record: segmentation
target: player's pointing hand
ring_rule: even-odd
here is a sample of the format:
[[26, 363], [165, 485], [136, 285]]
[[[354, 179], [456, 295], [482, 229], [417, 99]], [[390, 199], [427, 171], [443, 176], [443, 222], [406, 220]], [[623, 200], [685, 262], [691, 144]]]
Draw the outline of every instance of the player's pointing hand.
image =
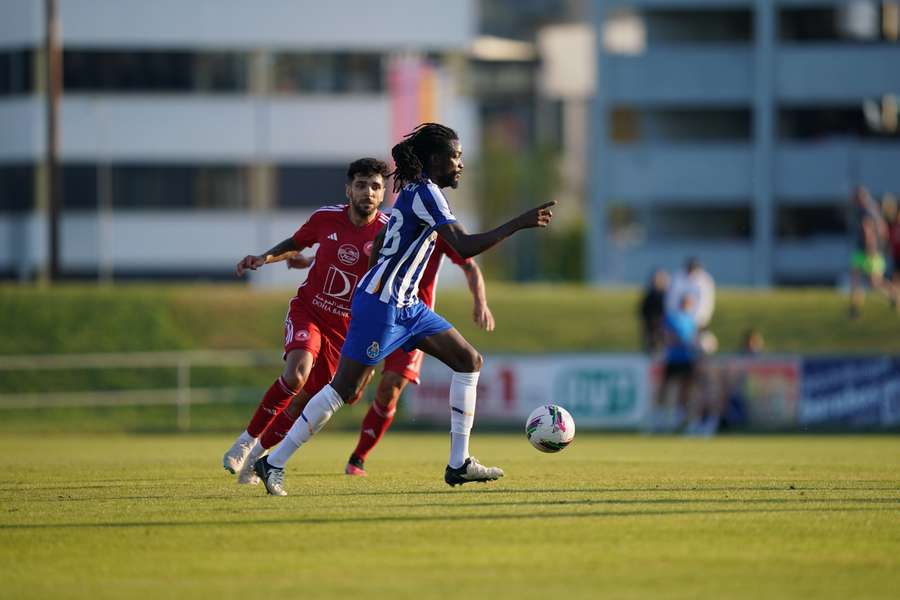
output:
[[236, 266], [235, 271], [236, 276], [241, 277], [246, 270], [255, 270], [259, 267], [265, 264], [265, 258], [260, 256], [248, 255], [243, 258]]
[[555, 201], [550, 201], [528, 211], [524, 213], [520, 216], [523, 228], [546, 227], [549, 225], [553, 215], [551, 208], [558, 203]]

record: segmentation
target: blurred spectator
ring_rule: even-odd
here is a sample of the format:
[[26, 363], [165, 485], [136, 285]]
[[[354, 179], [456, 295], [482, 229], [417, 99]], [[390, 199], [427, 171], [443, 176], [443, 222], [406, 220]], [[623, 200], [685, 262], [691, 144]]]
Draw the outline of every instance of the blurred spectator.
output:
[[718, 339], [710, 330], [703, 330], [698, 333], [698, 346], [704, 356], [715, 354], [718, 350]]
[[858, 318], [865, 298], [865, 283], [889, 298], [892, 304], [896, 303], [891, 284], [884, 280], [885, 260], [881, 252], [882, 243], [887, 236], [887, 226], [876, 203], [864, 186], [857, 186], [853, 194], [854, 218], [852, 227], [853, 235], [853, 248], [851, 256], [850, 281], [851, 287], [851, 302], [849, 312], [851, 318]]
[[674, 274], [666, 299], [666, 312], [668, 313], [676, 311], [683, 295], [691, 295], [694, 299], [692, 313], [698, 329], [705, 330], [709, 325], [714, 311], [715, 301], [715, 283], [710, 274], [704, 270], [699, 260], [694, 256], [687, 260], [684, 268]]
[[664, 346], [664, 330], [663, 326], [665, 313], [665, 297], [669, 284], [669, 275], [663, 268], [655, 269], [641, 299], [639, 310], [642, 328], [642, 349], [649, 354], [654, 354], [662, 350]]
[[[728, 430], [739, 429], [745, 425], [747, 419], [745, 396], [748, 385], [748, 361], [739, 361], [732, 361], [732, 365], [722, 370], [720, 385], [720, 398], [717, 406], [719, 427]], [[746, 358], [751, 358], [759, 355], [764, 351], [765, 343], [760, 330], [750, 326], [742, 335], [738, 352]]]
[[[696, 376], [696, 368], [699, 351], [697, 344], [698, 330], [694, 313], [694, 305], [696, 301], [693, 295], [688, 293], [681, 296], [676, 310], [667, 312], [664, 319], [664, 329], [666, 349], [663, 375], [655, 397], [648, 424], [651, 431], [674, 431], [683, 424]], [[674, 407], [669, 407], [666, 400], [672, 383], [676, 385], [676, 399]]]
[[709, 330], [698, 331], [696, 338], [696, 356], [693, 385], [690, 391], [687, 408], [687, 424], [684, 434], [694, 436], [709, 436], [716, 433], [723, 419], [727, 405], [717, 392], [716, 379], [717, 367], [709, 362], [707, 358], [718, 351], [718, 341], [715, 335]]
[[752, 327], [746, 330], [742, 337], [739, 350], [741, 354], [748, 355], [758, 355], [764, 350], [764, 340], [760, 331]]
[[891, 259], [891, 269], [895, 309], [897, 306], [897, 297], [900, 292], [900, 212], [896, 197], [891, 194], [886, 194], [882, 203], [882, 210], [886, 222], [889, 252]]

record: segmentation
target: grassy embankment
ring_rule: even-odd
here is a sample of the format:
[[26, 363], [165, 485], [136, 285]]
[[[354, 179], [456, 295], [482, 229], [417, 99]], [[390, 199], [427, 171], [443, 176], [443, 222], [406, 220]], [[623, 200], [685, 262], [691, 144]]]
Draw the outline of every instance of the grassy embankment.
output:
[[[192, 349], [255, 349], [280, 353], [281, 327], [290, 290], [256, 291], [240, 286], [185, 285], [173, 286], [125, 285], [105, 288], [80, 285], [44, 288], [0, 286], [0, 355], [187, 350]], [[521, 286], [489, 284], [489, 300], [498, 325], [492, 334], [477, 330], [471, 322], [469, 293], [460, 289], [439, 293], [439, 309], [484, 353], [511, 352], [634, 352], [638, 350], [637, 289], [598, 289], [560, 285]], [[746, 290], [720, 290], [712, 326], [725, 353], [737, 349], [742, 332], [751, 324], [762, 331], [770, 353], [900, 353], [900, 319], [879, 298], [871, 298], [861, 319], [851, 321], [846, 318], [846, 299], [831, 290], [796, 290], [761, 292]], [[88, 371], [18, 372], [0, 371], [0, 393], [24, 393], [84, 390], [175, 387], [175, 369], [113, 369]], [[174, 409], [119, 408], [42, 411], [4, 411], [4, 428], [31, 427], [34, 415], [42, 428], [65, 429], [88, 422], [94, 429], [165, 430], [174, 427]], [[190, 375], [193, 386], [208, 387], [226, 384], [247, 388], [239, 400], [252, 403], [274, 377], [273, 368], [258, 369], [195, 368]], [[247, 405], [194, 407], [194, 427], [201, 429], [231, 429], [246, 419]]]

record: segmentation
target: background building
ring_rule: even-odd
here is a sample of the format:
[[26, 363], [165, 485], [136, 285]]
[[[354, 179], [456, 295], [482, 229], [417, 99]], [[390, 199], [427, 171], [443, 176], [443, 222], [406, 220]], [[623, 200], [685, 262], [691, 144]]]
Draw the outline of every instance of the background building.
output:
[[594, 2], [596, 29], [602, 37], [598, 65], [598, 89], [593, 101], [590, 194], [591, 199], [589, 271], [592, 281], [642, 282], [654, 265], [676, 267], [689, 255], [699, 255], [719, 282], [746, 285], [834, 283], [847, 269], [849, 252], [848, 221], [850, 190], [859, 183], [870, 187], [876, 196], [900, 190], [900, 144], [896, 116], [900, 81], [897, 2], [818, 0], [599, 0]]
[[[227, 278], [241, 253], [263, 250], [290, 234], [314, 207], [343, 200], [346, 163], [362, 155], [388, 158], [391, 145], [414, 124], [426, 119], [450, 122], [466, 142], [467, 157], [478, 156], [477, 109], [460, 88], [465, 54], [477, 29], [474, 1], [397, 0], [388, 11], [379, 5], [340, 0], [326, 2], [277, 0], [249, 3], [232, 0], [160, 0], [60, 0], [64, 87], [60, 110], [64, 209], [61, 225], [61, 270], [64, 277]], [[0, 276], [28, 281], [36, 277], [47, 261], [45, 22], [44, 1], [0, 0]], [[255, 274], [256, 281], [294, 281], [297, 276], [276, 268]], [[441, 23], [439, 27], [422, 27], [423, 22]]]
[[[593, 282], [643, 282], [653, 266], [672, 267], [697, 254], [720, 283], [741, 285], [832, 284], [843, 278], [849, 253], [849, 189], [867, 184], [877, 196], [900, 191], [900, 145], [896, 115], [900, 85], [899, 2], [868, 0], [494, 0], [394, 2], [390, 13], [349, 0], [330, 2], [267, 0], [252, 7], [236, 1], [60, 0], [65, 90], [61, 104], [61, 152], [64, 205], [61, 232], [61, 270], [66, 278], [228, 278], [237, 252], [263, 249], [289, 232], [315, 206], [339, 200], [346, 162], [363, 154], [387, 158], [391, 143], [418, 121], [435, 118], [453, 124], [464, 139], [469, 174], [453, 203], [469, 227], [493, 223], [539, 201], [559, 199], [558, 224], [545, 236], [520, 235], [483, 259], [489, 277], [521, 280], [589, 278]], [[45, 268], [48, 256], [44, 23], [44, 1], [0, 0], [0, 277], [30, 282]], [[253, 275], [256, 282], [288, 283], [297, 276], [275, 268]]]

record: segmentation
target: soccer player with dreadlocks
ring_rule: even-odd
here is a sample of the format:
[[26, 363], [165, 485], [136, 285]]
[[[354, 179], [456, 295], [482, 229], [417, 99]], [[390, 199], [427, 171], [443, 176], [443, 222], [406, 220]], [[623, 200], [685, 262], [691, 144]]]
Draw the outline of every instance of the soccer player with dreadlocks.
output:
[[551, 208], [556, 202], [549, 202], [528, 211], [489, 232], [468, 234], [453, 215], [441, 189], [457, 187], [463, 170], [462, 150], [458, 136], [451, 128], [435, 123], [426, 123], [417, 127], [391, 150], [395, 162], [394, 187], [399, 194], [387, 225], [376, 238], [369, 269], [356, 288], [351, 305], [351, 320], [336, 373], [331, 382], [313, 396], [276, 450], [254, 463], [256, 471], [271, 495], [287, 495], [283, 485], [285, 465], [298, 448], [318, 432], [345, 403], [352, 402], [361, 384], [369, 377], [377, 363], [398, 348], [408, 351], [417, 348], [441, 360], [453, 371], [450, 389], [451, 440], [449, 460], [444, 474], [445, 482], [452, 486], [475, 481], [492, 481], [504, 475], [499, 467], [486, 467], [469, 455], [469, 434], [473, 425], [477, 382], [483, 359], [474, 347], [448, 322], [418, 299], [418, 284], [439, 235], [463, 259], [480, 254], [521, 229], [548, 226], [552, 217]]

